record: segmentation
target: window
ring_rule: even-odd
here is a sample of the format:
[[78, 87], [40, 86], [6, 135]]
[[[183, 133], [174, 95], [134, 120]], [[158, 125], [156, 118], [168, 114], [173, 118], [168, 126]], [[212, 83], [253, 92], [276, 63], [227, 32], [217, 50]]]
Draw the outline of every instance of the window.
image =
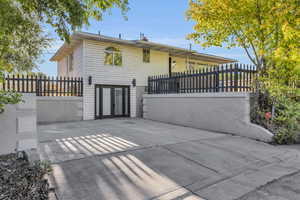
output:
[[148, 63], [150, 62], [150, 49], [148, 48], [144, 48], [143, 51], [143, 62]]
[[71, 53], [68, 57], [68, 63], [67, 61], [68, 65], [68, 67], [69, 71], [68, 69], [69, 72], [73, 71], [73, 53]]
[[105, 49], [105, 60], [104, 64], [107, 65], [121, 66], [122, 64], [122, 55], [120, 50], [114, 47], [109, 47]]

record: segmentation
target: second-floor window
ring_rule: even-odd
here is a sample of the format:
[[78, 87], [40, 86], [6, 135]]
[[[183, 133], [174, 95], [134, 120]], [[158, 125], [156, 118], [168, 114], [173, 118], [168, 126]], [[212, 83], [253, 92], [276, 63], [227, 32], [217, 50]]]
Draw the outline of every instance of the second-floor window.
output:
[[143, 51], [143, 62], [146, 63], [150, 63], [150, 49], [148, 48], [144, 48]]
[[122, 55], [120, 49], [113, 47], [109, 47], [105, 49], [105, 60], [104, 64], [107, 65], [118, 66], [122, 66]]

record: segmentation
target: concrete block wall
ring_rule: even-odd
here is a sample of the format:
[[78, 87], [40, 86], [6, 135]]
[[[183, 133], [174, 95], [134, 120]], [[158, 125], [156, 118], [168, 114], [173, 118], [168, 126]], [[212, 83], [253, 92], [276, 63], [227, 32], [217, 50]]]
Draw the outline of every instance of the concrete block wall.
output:
[[145, 88], [147, 87], [143, 86], [136, 86], [136, 117], [141, 118], [143, 115], [143, 96], [145, 93]]
[[23, 102], [16, 105], [6, 105], [4, 113], [0, 114], [0, 139], [1, 143], [0, 148], [0, 154], [4, 154], [13, 153], [19, 151], [37, 149], [37, 144], [36, 111], [36, 100], [35, 95], [25, 94], [23, 96]]
[[143, 95], [143, 118], [164, 122], [181, 125], [202, 129], [238, 135], [268, 142], [272, 140], [272, 133], [260, 126], [250, 123], [250, 94], [246, 93], [192, 93], [188, 94], [165, 94]]
[[73, 121], [78, 121], [83, 120], [83, 102], [82, 97], [69, 97], [61, 96], [55, 97], [49, 96], [51, 97], [37, 97], [37, 122], [40, 123], [66, 122]]
[[23, 94], [23, 102], [16, 105], [17, 111], [17, 150], [20, 151], [32, 149], [37, 149], [37, 120], [36, 111], [37, 113], [36, 106], [36, 96], [33, 94]]
[[16, 105], [6, 105], [4, 113], [0, 114], [0, 155], [3, 154], [13, 153], [17, 151], [37, 150], [37, 123], [48, 123], [57, 122], [78, 121], [83, 119], [82, 97], [38, 97], [34, 94], [22, 94], [22, 102]]
[[17, 137], [16, 133], [17, 133], [16, 125], [17, 115], [16, 106], [14, 105], [6, 105], [5, 108], [5, 112], [0, 114], [0, 139], [1, 143], [0, 148], [0, 155], [2, 154], [6, 154], [15, 152], [17, 145]]

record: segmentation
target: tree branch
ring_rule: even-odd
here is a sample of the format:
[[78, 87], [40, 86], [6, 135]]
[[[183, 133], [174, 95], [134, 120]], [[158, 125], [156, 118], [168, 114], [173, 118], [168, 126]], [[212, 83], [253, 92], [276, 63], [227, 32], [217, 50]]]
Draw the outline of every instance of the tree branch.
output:
[[257, 62], [258, 67], [261, 67], [261, 62], [259, 58], [255, 48], [252, 41], [248, 39], [249, 42], [253, 52], [254, 52], [255, 58]]
[[259, 67], [259, 62], [258, 64], [252, 56], [251, 56], [249, 51], [245, 44], [241, 44], [244, 49], [245, 50], [248, 57], [255, 66], [256, 64], [256, 67]]
[[[258, 66], [259, 64], [260, 63], [255, 61], [255, 60], [251, 55], [245, 43], [246, 42], [241, 42], [241, 45], [244, 49], [245, 50], [248, 57], [251, 61], [252, 63], [258, 67], [260, 66]], [[235, 30], [233, 30], [236, 36], [242, 39], [242, 41], [245, 41], [245, 37], [241, 35]]]

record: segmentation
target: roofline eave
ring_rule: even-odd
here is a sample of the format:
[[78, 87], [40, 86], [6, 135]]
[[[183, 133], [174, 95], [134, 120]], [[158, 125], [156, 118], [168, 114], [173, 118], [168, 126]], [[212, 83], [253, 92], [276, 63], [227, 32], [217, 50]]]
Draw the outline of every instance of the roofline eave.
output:
[[[194, 60], [200, 60], [210, 62], [214, 62], [220, 64], [239, 62], [237, 60], [208, 54], [199, 53], [195, 51], [173, 46], [162, 44], [151, 42], [140, 40], [125, 40], [118, 38], [114, 38], [112, 37], [89, 33], [83, 32], [75, 32], [71, 35], [70, 40], [72, 44], [72, 41], [91, 40], [103, 42], [107, 42], [124, 45], [132, 46], [140, 48], [148, 48], [159, 51], [166, 52], [167, 52], [171, 55], [189, 56]], [[50, 59], [50, 61], [58, 61], [63, 55], [64, 50], [70, 45], [65, 42]], [[78, 42], [74, 42], [75, 44]]]

